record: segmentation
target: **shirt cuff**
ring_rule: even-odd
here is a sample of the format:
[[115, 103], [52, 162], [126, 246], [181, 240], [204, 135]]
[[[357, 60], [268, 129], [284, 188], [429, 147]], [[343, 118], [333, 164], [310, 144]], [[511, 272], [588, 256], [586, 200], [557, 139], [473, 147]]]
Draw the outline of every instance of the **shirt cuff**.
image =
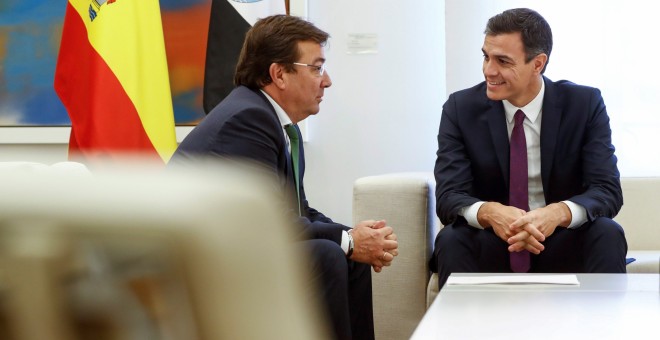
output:
[[459, 215], [463, 216], [466, 220], [470, 226], [480, 229], [485, 229], [479, 224], [478, 220], [477, 215], [480, 208], [485, 202], [484, 201], [480, 201], [468, 206], [464, 207], [459, 210]]
[[344, 230], [342, 233], [341, 243], [340, 245], [345, 254], [348, 254], [349, 248], [348, 232]]
[[572, 229], [578, 228], [584, 224], [587, 220], [587, 216], [586, 209], [580, 205], [577, 204], [571, 201], [565, 200], [567, 201], [561, 201], [566, 204], [571, 212], [572, 216], [571, 222], [567, 228]]

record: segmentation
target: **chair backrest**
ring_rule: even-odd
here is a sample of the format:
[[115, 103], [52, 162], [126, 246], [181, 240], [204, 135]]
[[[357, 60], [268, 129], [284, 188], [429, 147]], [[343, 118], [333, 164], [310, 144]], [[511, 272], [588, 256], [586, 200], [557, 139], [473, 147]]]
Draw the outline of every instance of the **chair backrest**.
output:
[[656, 250], [660, 249], [660, 233], [657, 232], [657, 228], [660, 223], [660, 216], [653, 213], [657, 206], [657, 197], [660, 190], [660, 178], [646, 177], [648, 178], [622, 178], [621, 182], [624, 200], [624, 204], [621, 210], [614, 220], [621, 224], [625, 231], [629, 250]]
[[19, 340], [95, 338], [114, 339], [315, 339], [325, 337], [316, 306], [299, 294], [307, 289], [297, 248], [292, 243], [291, 230], [273, 202], [277, 200], [268, 189], [276, 187], [266, 179], [242, 168], [222, 166], [207, 170], [168, 171], [132, 167], [82, 176], [77, 171], [51, 171], [52, 167], [28, 173], [19, 166], [17, 171], [2, 169], [0, 204], [0, 337]]

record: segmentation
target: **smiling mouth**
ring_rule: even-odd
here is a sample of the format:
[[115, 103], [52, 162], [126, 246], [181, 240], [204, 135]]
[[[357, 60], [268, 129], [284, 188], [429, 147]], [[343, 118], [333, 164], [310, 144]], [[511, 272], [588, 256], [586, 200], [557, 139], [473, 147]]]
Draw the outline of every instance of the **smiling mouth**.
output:
[[505, 83], [503, 82], [495, 82], [489, 81], [488, 84], [491, 85], [501, 85]]

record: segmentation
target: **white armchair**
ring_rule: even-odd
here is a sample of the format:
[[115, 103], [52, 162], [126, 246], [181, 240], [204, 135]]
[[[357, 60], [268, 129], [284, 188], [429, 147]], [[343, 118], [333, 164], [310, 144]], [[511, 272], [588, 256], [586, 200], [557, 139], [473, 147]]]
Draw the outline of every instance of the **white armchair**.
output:
[[[364, 177], [357, 180], [354, 185], [353, 216], [355, 222], [374, 217], [386, 219], [398, 235], [400, 251], [392, 266], [382, 272], [373, 276], [374, 314], [377, 339], [408, 339], [438, 292], [437, 274], [431, 275], [427, 267], [433, 248], [435, 237], [441, 226], [435, 214], [435, 181], [432, 173], [395, 173], [383, 175]], [[660, 190], [660, 178], [623, 178], [622, 183], [624, 198], [624, 207], [615, 219], [625, 228], [629, 249], [628, 256], [637, 260], [627, 266], [628, 272], [653, 273], [660, 273], [660, 215], [653, 213], [657, 207], [657, 194]]]

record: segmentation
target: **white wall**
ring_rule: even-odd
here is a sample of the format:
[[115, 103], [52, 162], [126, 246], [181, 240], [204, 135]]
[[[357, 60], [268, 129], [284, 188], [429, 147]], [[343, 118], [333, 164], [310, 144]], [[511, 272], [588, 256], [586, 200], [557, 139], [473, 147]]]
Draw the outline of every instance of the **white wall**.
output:
[[67, 160], [68, 150], [68, 144], [15, 144], [11, 143], [9, 144], [0, 144], [0, 162], [22, 161], [27, 162], [36, 162], [48, 164], [52, 164]]
[[657, 11], [652, 6], [656, 2], [643, 0], [557, 0], [551, 1], [529, 0], [446, 0], [447, 46], [447, 89], [449, 93], [471, 86], [484, 80], [481, 72], [482, 58], [483, 31], [488, 18], [510, 8], [527, 7], [538, 11], [549, 23], [553, 31], [554, 46], [545, 75], [554, 80], [567, 79], [577, 83], [599, 88], [602, 92], [611, 122], [619, 169], [623, 177], [648, 176], [660, 176], [660, 152], [656, 149], [660, 142], [660, 118], [657, 107], [657, 98], [660, 91], [660, 70], [652, 60], [660, 51], [656, 35]]
[[[437, 147], [436, 137], [442, 106], [445, 99], [444, 1], [430, 0], [405, 2], [396, 0], [308, 0], [309, 20], [332, 35], [326, 53], [328, 70], [334, 85], [327, 90], [319, 115], [307, 119], [309, 141], [305, 144], [307, 164], [305, 187], [311, 204], [339, 222], [351, 223], [352, 184], [358, 177], [397, 171], [432, 171]], [[374, 54], [355, 55], [347, 53], [347, 36], [355, 33], [376, 33], [378, 41], [378, 52]]]

